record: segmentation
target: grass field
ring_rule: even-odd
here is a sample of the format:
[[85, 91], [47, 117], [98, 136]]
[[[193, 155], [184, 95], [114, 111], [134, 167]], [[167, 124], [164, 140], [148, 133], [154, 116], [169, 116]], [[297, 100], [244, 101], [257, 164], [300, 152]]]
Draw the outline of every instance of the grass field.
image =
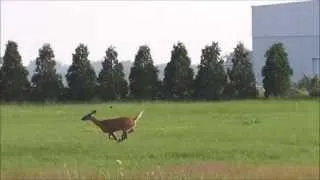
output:
[[[307, 179], [319, 179], [319, 102], [315, 100], [248, 100], [246, 101], [211, 102], [177, 103], [164, 102], [144, 103], [69, 104], [41, 105], [1, 105], [1, 179], [139, 179]], [[82, 116], [94, 109], [98, 110], [96, 117], [134, 116], [141, 110], [145, 111], [144, 115], [138, 123], [136, 132], [129, 134], [129, 138], [121, 143], [109, 140], [92, 122], [79, 120]], [[114, 106], [111, 110], [108, 105]]]

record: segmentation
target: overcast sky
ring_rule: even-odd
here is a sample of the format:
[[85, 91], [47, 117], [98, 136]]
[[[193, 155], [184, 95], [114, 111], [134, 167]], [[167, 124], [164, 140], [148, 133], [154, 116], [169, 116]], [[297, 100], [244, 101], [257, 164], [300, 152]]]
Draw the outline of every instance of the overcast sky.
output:
[[198, 64], [200, 60], [201, 49], [213, 41], [218, 41], [223, 53], [231, 52], [239, 41], [243, 42], [248, 49], [252, 49], [251, 30], [251, 6], [255, 5], [281, 3], [286, 1], [179, 1], [61, 1], [1, 1], [1, 56], [3, 56], [7, 40], [17, 41], [24, 66], [38, 56], [38, 51], [44, 43], [50, 43], [53, 48], [57, 61], [66, 64], [72, 64], [72, 54], [79, 43], [87, 44], [90, 54], [88, 58], [92, 61], [102, 60], [108, 46], [112, 45], [116, 47], [119, 60], [133, 60], [140, 45], [148, 45], [151, 49], [151, 54], [155, 64], [166, 63], [170, 60], [171, 51], [174, 43], [181, 41], [186, 45], [192, 64]]

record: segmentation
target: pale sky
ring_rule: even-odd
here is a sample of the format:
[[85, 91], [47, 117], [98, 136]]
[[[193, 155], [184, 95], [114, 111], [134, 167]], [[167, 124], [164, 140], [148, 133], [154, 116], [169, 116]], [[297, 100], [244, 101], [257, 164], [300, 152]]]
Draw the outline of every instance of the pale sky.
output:
[[64, 1], [7, 1], [1, 0], [1, 56], [3, 56], [7, 41], [12, 40], [18, 43], [20, 53], [22, 57], [23, 64], [27, 65], [38, 56], [38, 51], [44, 43], [50, 43], [54, 51], [56, 60], [64, 64], [72, 64], [72, 54], [80, 43], [87, 44], [89, 51], [89, 61], [100, 61], [105, 55], [106, 49], [111, 45], [116, 47], [120, 61], [127, 60], [133, 61], [140, 45], [149, 45], [155, 64], [165, 63], [169, 62], [173, 45], [179, 41], [185, 44], [193, 64], [198, 64], [200, 60], [201, 50], [213, 41], [218, 41], [223, 54], [231, 52], [240, 40], [248, 49], [252, 49], [251, 30], [251, 6], [256, 5], [280, 3], [287, 1], [180, 1]]

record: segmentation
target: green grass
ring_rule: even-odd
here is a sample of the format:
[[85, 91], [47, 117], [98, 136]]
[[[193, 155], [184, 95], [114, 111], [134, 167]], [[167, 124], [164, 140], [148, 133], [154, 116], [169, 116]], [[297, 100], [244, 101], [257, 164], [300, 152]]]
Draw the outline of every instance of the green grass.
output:
[[[31, 172], [60, 171], [66, 172], [74, 168], [79, 174], [85, 170], [97, 175], [102, 171], [113, 174], [119, 174], [119, 170], [128, 170], [133, 173], [147, 171], [151, 169], [195, 165], [201, 163], [221, 163], [229, 165], [237, 164], [258, 166], [262, 165], [315, 166], [319, 163], [319, 102], [315, 100], [249, 100], [245, 101], [211, 102], [177, 103], [164, 102], [85, 104], [66, 104], [36, 105], [27, 104], [19, 105], [1, 105], [1, 172], [7, 176], [19, 172], [27, 171]], [[130, 116], [136, 115], [140, 110], [145, 110], [145, 114], [138, 123], [136, 132], [129, 134], [128, 139], [120, 143], [108, 140], [91, 122], [79, 120], [82, 116], [93, 109], [97, 109], [97, 117]], [[122, 160], [122, 165], [117, 164], [116, 160]], [[109, 109], [109, 105], [113, 105], [113, 109]]]

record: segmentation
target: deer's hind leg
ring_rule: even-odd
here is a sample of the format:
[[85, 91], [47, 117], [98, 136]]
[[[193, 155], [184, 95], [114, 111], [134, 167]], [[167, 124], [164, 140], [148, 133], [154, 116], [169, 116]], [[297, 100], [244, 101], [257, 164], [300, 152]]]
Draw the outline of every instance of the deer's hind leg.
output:
[[121, 140], [120, 138], [118, 142], [120, 142], [126, 139], [127, 139], [127, 132], [128, 131], [124, 130], [122, 132]]

